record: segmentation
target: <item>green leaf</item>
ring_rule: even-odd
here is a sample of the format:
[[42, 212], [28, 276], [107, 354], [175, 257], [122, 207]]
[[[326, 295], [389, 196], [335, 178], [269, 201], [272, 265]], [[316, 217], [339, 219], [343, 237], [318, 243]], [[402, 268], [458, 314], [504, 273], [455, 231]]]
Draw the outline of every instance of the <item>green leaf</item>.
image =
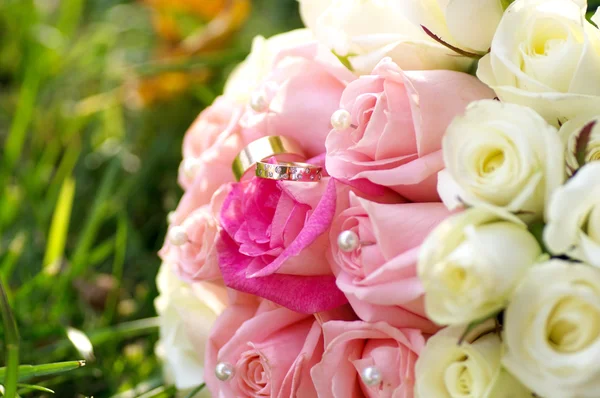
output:
[[[86, 362], [83, 360], [78, 361], [73, 361], [61, 362], [38, 365], [24, 365], [18, 366], [18, 381], [24, 381], [36, 377], [53, 375], [70, 371], [85, 366]], [[0, 380], [5, 380], [8, 375], [7, 368], [3, 366], [0, 370]]]
[[468, 335], [476, 328], [487, 321], [496, 317], [499, 313], [500, 312], [497, 312], [476, 320], [468, 324], [463, 333], [460, 337], [458, 341], [458, 345], [461, 345]]
[[543, 231], [545, 227], [545, 223], [542, 221], [538, 221], [529, 225], [528, 228], [531, 234], [533, 235], [544, 252], [548, 252], [548, 251], [545, 246], [543, 236]]
[[203, 383], [202, 384], [193, 389], [185, 398], [191, 398], [195, 397], [198, 393], [204, 389], [206, 385], [207, 384]]
[[332, 52], [345, 67], [352, 72], [354, 72], [354, 69], [349, 59], [349, 57], [350, 57], [356, 54], [348, 54], [344, 56], [337, 54], [333, 49]]
[[504, 11], [505, 10], [515, 1], [513, 0], [501, 0], [501, 4]]

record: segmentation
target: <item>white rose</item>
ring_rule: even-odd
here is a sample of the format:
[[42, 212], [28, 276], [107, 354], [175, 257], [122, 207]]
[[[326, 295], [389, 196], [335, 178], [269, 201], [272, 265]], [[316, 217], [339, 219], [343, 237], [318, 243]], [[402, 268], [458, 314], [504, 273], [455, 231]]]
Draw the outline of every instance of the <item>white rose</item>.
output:
[[554, 254], [565, 254], [579, 260], [585, 261], [600, 268], [600, 162], [592, 162], [584, 166], [562, 187], [557, 190], [553, 195], [550, 202], [547, 219], [547, 224], [544, 231], [544, 240], [550, 252]]
[[543, 398], [598, 398], [600, 389], [600, 272], [597, 268], [582, 264], [577, 264], [559, 260], [553, 260], [530, 269], [513, 296], [504, 316], [504, 340], [507, 349], [502, 361], [505, 367], [524, 384]]
[[541, 249], [535, 238], [528, 232], [524, 224], [518, 224], [506, 221], [491, 212], [476, 208], [471, 208], [461, 213], [451, 216], [438, 225], [422, 243], [418, 263], [418, 274], [423, 284], [425, 292], [425, 307], [428, 317], [441, 325], [466, 324], [492, 315], [505, 307], [513, 290], [527, 270], [541, 256]]
[[574, 171], [578, 169], [580, 165], [577, 159], [577, 143], [581, 132], [588, 124], [596, 122], [591, 128], [589, 139], [586, 149], [584, 158], [586, 163], [600, 160], [600, 116], [591, 117], [581, 116], [567, 122], [561, 126], [559, 133], [564, 144], [565, 150], [566, 170], [568, 175], [572, 175]]
[[555, 125], [581, 114], [597, 111], [600, 107], [600, 31], [586, 20], [580, 3], [569, 0], [517, 0], [506, 10], [493, 39], [490, 53], [480, 60], [477, 75], [481, 80], [495, 90], [501, 101], [516, 103], [532, 107], [549, 122]]
[[492, 320], [479, 326], [469, 333], [469, 337], [459, 345], [457, 344], [465, 329], [463, 325], [448, 327], [438, 332], [428, 340], [426, 346], [421, 352], [415, 366], [416, 379], [415, 386], [415, 398], [531, 398], [531, 392], [502, 368], [501, 363], [502, 343]]
[[563, 155], [563, 145], [557, 131], [535, 112], [527, 107], [490, 100], [481, 100], [473, 103], [468, 107], [464, 116], [456, 117], [449, 126], [443, 139], [443, 153], [446, 170], [440, 174], [438, 189], [441, 198], [449, 208], [458, 207], [461, 202], [473, 205], [485, 203], [507, 213], [521, 213], [528, 218], [542, 218], [545, 206], [552, 192], [563, 183], [565, 177]]
[[259, 35], [253, 39], [251, 51], [245, 60], [239, 65], [234, 70], [230, 75], [224, 87], [224, 94], [243, 103], [248, 102], [252, 93], [262, 82], [266, 76], [272, 69], [273, 63], [278, 52], [284, 49], [315, 41], [311, 31], [307, 29], [298, 29], [273, 36], [267, 39]]
[[[204, 382], [204, 351], [211, 327], [217, 317], [225, 308], [226, 292], [224, 288], [205, 282], [196, 283], [189, 285], [178, 279], [168, 264], [162, 264], [157, 277], [157, 286], [160, 294], [155, 300], [155, 307], [159, 316], [160, 330], [160, 340], [156, 351], [165, 361], [165, 376], [170, 379], [178, 389], [185, 390], [198, 386]], [[207, 391], [202, 396], [209, 397]]]
[[472, 64], [472, 60], [461, 56], [434, 40], [425, 33], [420, 25], [424, 25], [439, 36], [451, 39], [439, 6], [434, 3], [438, 10], [428, 9], [429, 4], [407, 0], [375, 0], [371, 1], [357, 0], [299, 0], [301, 12], [305, 25], [311, 28], [317, 39], [327, 47], [333, 50], [337, 55], [347, 59], [354, 71], [360, 74], [368, 74], [385, 57], [390, 57], [402, 68], [408, 70], [440, 69], [465, 70]]

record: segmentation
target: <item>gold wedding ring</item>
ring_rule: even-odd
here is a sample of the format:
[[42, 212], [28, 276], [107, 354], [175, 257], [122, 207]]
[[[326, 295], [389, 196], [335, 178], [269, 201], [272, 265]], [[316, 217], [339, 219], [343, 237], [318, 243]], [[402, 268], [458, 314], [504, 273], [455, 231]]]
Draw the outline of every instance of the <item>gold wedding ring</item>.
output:
[[282, 181], [315, 182], [322, 180], [322, 167], [305, 163], [295, 162], [267, 163], [260, 160], [256, 165], [255, 175], [260, 178]]
[[283, 161], [304, 160], [306, 157], [299, 144], [293, 139], [281, 136], [267, 136], [256, 140], [247, 145], [236, 157], [232, 164], [232, 171], [237, 181], [240, 181], [247, 171], [254, 167], [257, 163], [265, 160], [273, 156], [278, 156]]

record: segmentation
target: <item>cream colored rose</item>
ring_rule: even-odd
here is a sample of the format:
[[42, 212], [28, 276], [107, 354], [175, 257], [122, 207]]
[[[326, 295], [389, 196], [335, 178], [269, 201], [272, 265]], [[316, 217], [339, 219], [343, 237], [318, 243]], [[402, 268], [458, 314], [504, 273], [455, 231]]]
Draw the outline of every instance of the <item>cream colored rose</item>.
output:
[[[162, 264], [157, 277], [157, 284], [159, 295], [155, 301], [155, 307], [159, 316], [160, 328], [160, 338], [157, 348], [157, 354], [164, 360], [165, 370], [165, 376], [180, 390], [185, 390], [198, 386], [204, 382], [204, 352], [210, 329], [217, 317], [225, 308], [226, 293], [225, 288], [205, 282], [196, 283], [189, 285], [178, 279], [168, 264]], [[209, 397], [208, 392], [204, 392], [203, 397]]]
[[530, 269], [513, 296], [504, 316], [504, 341], [506, 345], [506, 352], [502, 361], [505, 367], [525, 385], [540, 396], [547, 398], [598, 398], [600, 389], [600, 271], [592, 266], [558, 260], [553, 260]]
[[554, 193], [550, 201], [547, 222], [544, 232], [544, 240], [550, 252], [557, 255], [565, 254], [576, 259], [588, 262], [595, 266], [600, 267], [600, 162], [593, 162], [587, 164], [578, 171], [576, 175]]
[[495, 90], [501, 101], [516, 103], [532, 107], [549, 122], [555, 125], [582, 114], [597, 111], [600, 107], [600, 79], [598, 75], [600, 68], [600, 31], [586, 20], [580, 3], [569, 0], [517, 0], [506, 10], [493, 39], [490, 53], [480, 60], [477, 75], [481, 80]]
[[237, 100], [243, 103], [248, 102], [252, 93], [262, 82], [266, 76], [271, 70], [276, 56], [278, 52], [287, 48], [314, 41], [314, 37], [309, 29], [298, 29], [273, 36], [267, 39], [259, 35], [253, 39], [251, 51], [247, 58], [239, 65], [238, 65], [230, 75], [224, 87], [224, 94]]
[[568, 175], [572, 175], [574, 171], [578, 169], [580, 165], [577, 159], [577, 142], [583, 129], [589, 124], [595, 122], [591, 128], [588, 143], [585, 152], [585, 163], [600, 160], [600, 116], [589, 117], [585, 116], [581, 116], [567, 122], [560, 128], [559, 133], [564, 144], [565, 150], [566, 170]]
[[451, 208], [457, 207], [462, 203], [473, 205], [485, 203], [505, 212], [522, 214], [528, 218], [542, 218], [546, 203], [552, 191], [561, 185], [565, 178], [563, 155], [563, 145], [557, 131], [535, 112], [527, 107], [490, 100], [482, 100], [471, 104], [467, 109], [465, 115], [454, 119], [447, 130], [443, 142], [443, 152], [446, 171], [440, 173], [438, 191], [443, 201]]
[[465, 329], [464, 325], [451, 326], [440, 331], [430, 338], [420, 354], [416, 364], [415, 398], [531, 398], [531, 392], [512, 376], [502, 369], [501, 363], [502, 343], [493, 321], [489, 321], [479, 326], [469, 334], [468, 338], [459, 345], [458, 342]]
[[535, 238], [529, 233], [524, 225], [506, 221], [488, 211], [476, 208], [471, 208], [461, 213], [451, 216], [438, 225], [426, 239], [421, 247], [418, 263], [418, 273], [425, 289], [425, 307], [428, 318], [441, 325], [465, 324], [484, 318], [501, 310], [506, 306], [514, 289], [529, 267], [537, 261], [541, 254], [541, 250]]
[[[299, 0], [301, 12], [304, 22], [313, 32], [318, 40], [338, 55], [347, 59], [355, 72], [359, 74], [368, 74], [385, 57], [389, 57], [403, 69], [408, 70], [442, 69], [465, 70], [471, 65], [472, 60], [461, 56], [435, 41], [424, 32], [420, 25], [426, 26], [439, 36], [450, 38], [442, 10], [436, 1], [421, 2], [406, 0], [376, 0], [372, 1], [356, 0]], [[465, 17], [456, 11], [458, 21]]]

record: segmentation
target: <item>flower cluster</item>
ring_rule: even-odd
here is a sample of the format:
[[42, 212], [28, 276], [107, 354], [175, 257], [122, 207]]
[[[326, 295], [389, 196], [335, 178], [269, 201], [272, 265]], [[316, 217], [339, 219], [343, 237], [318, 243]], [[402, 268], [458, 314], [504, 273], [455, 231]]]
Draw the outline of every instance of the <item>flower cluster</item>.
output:
[[[444, 398], [597, 397], [600, 379], [600, 219], [600, 30], [585, 18], [587, 5], [580, 0], [475, 0], [425, 1], [299, 0], [306, 28], [255, 41], [250, 55], [232, 74], [221, 97], [200, 114], [185, 136], [179, 180], [185, 192], [176, 210], [169, 216], [169, 230], [160, 255], [164, 263], [159, 276], [162, 350], [176, 386], [183, 389], [205, 382], [213, 397], [396, 397]], [[280, 180], [248, 175], [238, 182], [230, 169], [237, 155], [251, 143], [268, 136], [284, 136], [298, 143], [307, 163], [323, 170], [314, 181]]]

